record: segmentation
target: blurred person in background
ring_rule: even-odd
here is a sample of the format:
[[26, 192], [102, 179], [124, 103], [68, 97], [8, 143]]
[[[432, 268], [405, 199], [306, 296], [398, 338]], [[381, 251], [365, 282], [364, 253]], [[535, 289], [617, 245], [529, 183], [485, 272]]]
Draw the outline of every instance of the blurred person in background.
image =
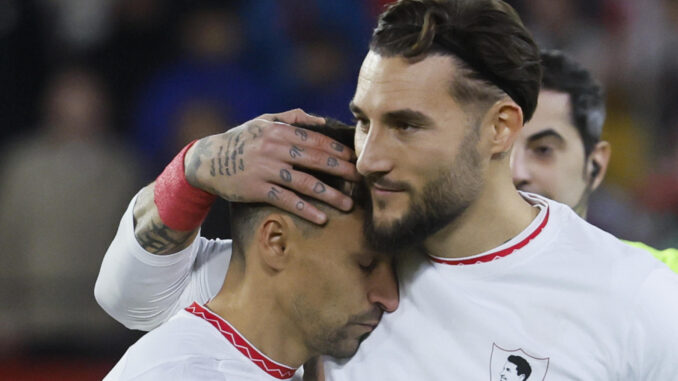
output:
[[[522, 129], [512, 151], [511, 164], [514, 183], [519, 190], [536, 193], [568, 205], [583, 218], [587, 216], [590, 195], [602, 184], [610, 159], [611, 149], [609, 142], [600, 140], [606, 113], [602, 89], [589, 72], [571, 58], [559, 51], [542, 51], [543, 78], [538, 104], [534, 116]], [[678, 273], [678, 249], [660, 251], [638, 242], [626, 242], [649, 251]]]
[[0, 294], [3, 301], [0, 311], [0, 340], [6, 353], [42, 355], [70, 354], [89, 355], [113, 353], [129, 340], [130, 334], [109, 320], [98, 307], [91, 293], [82, 292], [94, 283], [100, 260], [94, 253], [106, 248], [111, 238], [111, 230], [115, 227], [121, 204], [132, 195], [141, 182], [135, 158], [110, 134], [108, 97], [96, 75], [81, 67], [67, 66], [51, 77], [44, 95], [44, 114], [37, 133], [18, 139], [3, 151], [0, 161], [0, 246], [3, 256], [3, 264], [0, 268]]

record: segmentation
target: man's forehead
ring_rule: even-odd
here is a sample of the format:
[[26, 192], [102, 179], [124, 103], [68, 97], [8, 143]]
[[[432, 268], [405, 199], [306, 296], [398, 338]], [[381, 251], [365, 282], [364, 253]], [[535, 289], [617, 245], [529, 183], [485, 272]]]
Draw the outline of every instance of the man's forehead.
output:
[[543, 90], [540, 92], [538, 104], [533, 117], [523, 128], [521, 134], [526, 139], [533, 140], [544, 135], [553, 135], [544, 133], [550, 130], [554, 131], [564, 139], [580, 139], [572, 118], [569, 94], [550, 90]]
[[432, 85], [437, 84], [447, 88], [448, 83], [452, 76], [453, 72], [453, 65], [450, 57], [439, 55], [433, 55], [417, 61], [408, 60], [401, 56], [383, 56], [373, 52], [369, 52], [366, 57], [361, 68], [358, 81], [358, 89], [362, 86], [374, 85], [389, 86], [396, 88], [403, 86], [410, 86], [414, 83]]
[[402, 109], [409, 109], [421, 111], [442, 101], [452, 100], [449, 91], [451, 82], [453, 78], [453, 65], [450, 57], [436, 55], [430, 56], [416, 62], [410, 61], [400, 56], [386, 57], [370, 51], [366, 57], [361, 68], [353, 104], [363, 110], [377, 107], [384, 111], [392, 111]]

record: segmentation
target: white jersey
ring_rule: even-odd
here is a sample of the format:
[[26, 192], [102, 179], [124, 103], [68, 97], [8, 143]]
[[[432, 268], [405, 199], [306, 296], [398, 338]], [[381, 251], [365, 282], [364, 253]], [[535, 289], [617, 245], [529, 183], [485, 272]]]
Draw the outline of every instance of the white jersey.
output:
[[400, 303], [398, 310], [385, 316], [354, 357], [346, 362], [326, 362], [325, 371], [329, 380], [669, 380], [678, 379], [678, 277], [665, 266], [644, 252], [630, 247], [582, 220], [567, 206], [530, 195], [523, 195], [534, 205], [541, 208], [539, 215], [521, 234], [498, 248], [473, 257], [456, 260], [413, 255], [399, 263]]
[[103, 381], [140, 380], [193, 380], [197, 381], [214, 380], [237, 380], [260, 381], [283, 380], [301, 380], [301, 374], [295, 376], [295, 369], [276, 362], [265, 356], [252, 345], [233, 327], [225, 320], [197, 302], [174, 315], [170, 320], [141, 338], [138, 342], [131, 346], [121, 359]]
[[[581, 219], [568, 206], [533, 195], [522, 193], [526, 199], [542, 210], [537, 217], [519, 236], [489, 252], [457, 261], [414, 254], [401, 257], [397, 265], [400, 284], [400, 306], [396, 312], [384, 315], [380, 324], [362, 344], [354, 357], [346, 362], [325, 362], [326, 377], [331, 380], [477, 380], [678, 380], [678, 277], [663, 264], [641, 250], [632, 248]], [[199, 239], [184, 251], [167, 258], [146, 253], [136, 243], [131, 222], [132, 203], [107, 254], [97, 282], [97, 298], [107, 312], [126, 325], [151, 328], [161, 322], [163, 315], [177, 309], [183, 295], [202, 295], [204, 303], [220, 289], [226, 271], [222, 263], [230, 258], [230, 244]], [[206, 271], [205, 263], [217, 264], [218, 269]]]

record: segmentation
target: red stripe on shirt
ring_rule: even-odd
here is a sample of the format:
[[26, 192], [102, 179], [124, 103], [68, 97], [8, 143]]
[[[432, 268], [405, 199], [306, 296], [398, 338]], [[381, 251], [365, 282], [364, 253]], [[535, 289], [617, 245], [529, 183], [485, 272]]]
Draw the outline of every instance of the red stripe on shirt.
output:
[[508, 248], [494, 252], [493, 252], [477, 257], [462, 259], [448, 259], [436, 257], [429, 255], [432, 260], [437, 263], [449, 265], [465, 265], [490, 262], [499, 258], [505, 257], [527, 245], [532, 240], [539, 235], [546, 225], [549, 218], [549, 208], [547, 207], [545, 216], [542, 222], [538, 225], [536, 229], [524, 239], [512, 246]]
[[196, 302], [194, 302], [191, 306], [187, 307], [186, 311], [210, 323], [234, 346], [244, 355], [260, 368], [273, 377], [279, 379], [291, 379], [297, 370], [276, 363], [269, 359], [250, 344], [242, 337], [238, 331], [222, 318]]

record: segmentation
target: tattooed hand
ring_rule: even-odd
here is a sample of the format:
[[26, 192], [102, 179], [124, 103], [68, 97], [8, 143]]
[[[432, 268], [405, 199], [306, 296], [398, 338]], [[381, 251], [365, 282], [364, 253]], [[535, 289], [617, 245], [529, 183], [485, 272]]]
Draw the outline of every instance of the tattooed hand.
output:
[[187, 153], [185, 158], [186, 178], [190, 184], [231, 201], [242, 202], [266, 202], [320, 225], [326, 221], [326, 215], [301, 199], [295, 192], [314, 197], [343, 210], [349, 210], [352, 206], [351, 198], [320, 182], [311, 175], [295, 169], [300, 167], [323, 171], [354, 181], [360, 179], [354, 164], [349, 161], [355, 156], [352, 151], [343, 145], [321, 134], [292, 126], [291, 123], [316, 124], [324, 123], [324, 119], [308, 115], [299, 109], [277, 114], [266, 114], [243, 124], [224, 133], [201, 138]]

